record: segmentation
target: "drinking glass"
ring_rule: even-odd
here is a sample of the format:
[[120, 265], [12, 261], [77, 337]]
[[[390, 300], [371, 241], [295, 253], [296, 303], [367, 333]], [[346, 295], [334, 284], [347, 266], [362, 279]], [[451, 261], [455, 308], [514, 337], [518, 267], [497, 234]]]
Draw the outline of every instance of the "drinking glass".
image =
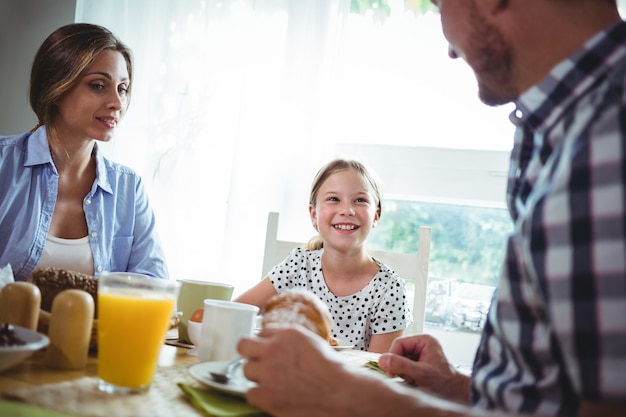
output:
[[108, 393], [132, 393], [148, 391], [156, 370], [158, 359], [173, 312], [180, 284], [175, 281], [149, 277], [141, 274], [115, 272], [99, 276], [98, 293], [98, 389]]

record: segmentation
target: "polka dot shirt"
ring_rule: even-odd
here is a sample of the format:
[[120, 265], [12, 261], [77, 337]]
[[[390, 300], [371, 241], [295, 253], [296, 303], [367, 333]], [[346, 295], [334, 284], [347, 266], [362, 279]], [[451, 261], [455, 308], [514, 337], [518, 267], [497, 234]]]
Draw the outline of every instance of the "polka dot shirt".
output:
[[269, 278], [279, 294], [294, 288], [305, 289], [312, 292], [328, 305], [334, 321], [332, 335], [336, 339], [354, 344], [354, 349], [368, 350], [372, 334], [381, 334], [405, 329], [412, 321], [412, 316], [406, 295], [405, 282], [393, 270], [376, 260], [380, 267], [379, 271], [365, 287], [352, 295], [339, 297], [334, 295], [326, 285], [321, 268], [321, 256], [324, 249], [312, 251], [296, 247], [284, 261], [274, 267], [269, 274]]

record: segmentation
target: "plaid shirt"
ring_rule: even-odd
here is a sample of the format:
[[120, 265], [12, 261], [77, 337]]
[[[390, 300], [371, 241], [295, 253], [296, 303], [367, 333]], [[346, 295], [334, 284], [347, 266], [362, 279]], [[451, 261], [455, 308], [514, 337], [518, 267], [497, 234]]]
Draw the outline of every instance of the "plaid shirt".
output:
[[510, 119], [517, 125], [506, 199], [516, 228], [508, 241], [501, 280], [493, 301], [475, 361], [472, 385], [472, 400], [478, 407], [551, 415], [571, 416], [576, 414], [581, 401], [626, 403], [626, 24], [621, 22], [594, 37], [577, 53], [554, 68], [547, 78], [520, 97]]

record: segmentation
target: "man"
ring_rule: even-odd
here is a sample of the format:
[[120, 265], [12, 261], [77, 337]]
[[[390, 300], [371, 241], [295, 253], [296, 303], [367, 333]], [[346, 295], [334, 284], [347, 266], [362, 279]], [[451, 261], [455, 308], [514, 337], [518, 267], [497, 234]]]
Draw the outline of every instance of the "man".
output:
[[450, 57], [461, 57], [474, 69], [482, 101], [492, 106], [514, 101], [518, 107], [510, 118], [517, 127], [506, 200], [516, 228], [508, 241], [501, 281], [493, 301], [470, 379], [449, 366], [438, 343], [428, 335], [396, 339], [389, 353], [382, 355], [378, 363], [388, 374], [400, 376], [420, 389], [356, 375], [340, 363], [330, 349], [300, 328], [271, 329], [255, 339], [243, 339], [238, 348], [247, 361], [244, 374], [259, 385], [247, 393], [247, 401], [277, 416], [395, 416], [526, 415], [549, 416], [626, 416], [626, 162], [626, 24], [621, 20], [614, 0], [434, 0], [440, 11], [443, 31], [450, 44]]

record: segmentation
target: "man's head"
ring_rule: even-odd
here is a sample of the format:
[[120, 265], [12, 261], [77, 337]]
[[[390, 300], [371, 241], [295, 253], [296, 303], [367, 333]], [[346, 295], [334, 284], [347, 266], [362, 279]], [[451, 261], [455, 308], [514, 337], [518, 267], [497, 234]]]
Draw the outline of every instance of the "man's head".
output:
[[462, 57], [474, 71], [478, 83], [480, 100], [489, 105], [499, 105], [516, 100], [525, 90], [541, 81], [554, 66], [580, 48], [584, 42], [601, 30], [620, 19], [615, 0], [535, 0], [531, 2], [524, 0], [431, 0], [439, 7], [443, 32], [449, 43], [449, 53], [452, 58]]

